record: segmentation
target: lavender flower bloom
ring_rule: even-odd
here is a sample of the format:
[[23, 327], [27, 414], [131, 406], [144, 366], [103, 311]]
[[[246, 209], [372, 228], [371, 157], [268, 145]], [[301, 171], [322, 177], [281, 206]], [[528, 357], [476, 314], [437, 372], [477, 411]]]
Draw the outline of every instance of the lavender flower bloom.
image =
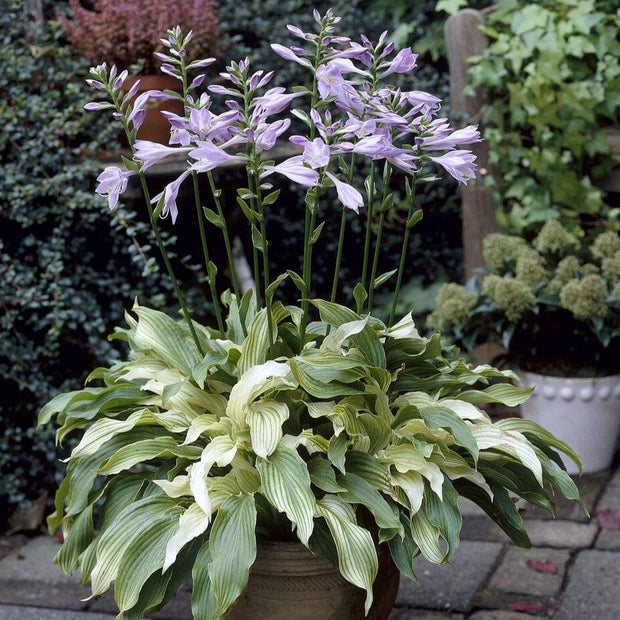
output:
[[333, 182], [336, 188], [338, 198], [344, 206], [358, 213], [359, 213], [359, 208], [363, 206], [364, 202], [363, 198], [359, 191], [349, 184], [341, 181], [334, 175], [330, 172], [326, 172], [327, 177]]
[[406, 48], [399, 51], [392, 61], [381, 66], [381, 68], [385, 66], [388, 67], [381, 74], [382, 78], [394, 73], [406, 73], [412, 70], [415, 66], [417, 61], [418, 55], [412, 52], [411, 48]]
[[255, 99], [256, 108], [261, 110], [260, 115], [268, 116], [279, 113], [286, 109], [293, 99], [303, 95], [305, 93], [284, 93], [285, 89], [281, 87], [275, 87], [266, 92], [264, 95]]
[[340, 66], [334, 61], [320, 66], [316, 71], [316, 75], [319, 93], [322, 99], [326, 99], [333, 96], [335, 100], [336, 105], [346, 111], [359, 112], [362, 108], [360, 98], [357, 92], [351, 83], [344, 79]]
[[431, 160], [439, 164], [454, 178], [460, 183], [466, 184], [471, 179], [475, 177], [476, 166], [474, 162], [476, 158], [470, 151], [464, 150], [454, 150], [437, 157], [430, 157]]
[[302, 155], [303, 161], [309, 164], [314, 169], [326, 167], [329, 163], [330, 159], [330, 149], [329, 145], [325, 143], [323, 139], [319, 137], [311, 141], [303, 136], [293, 136], [289, 139], [292, 143], [303, 147], [304, 151]]
[[310, 61], [299, 56], [289, 48], [279, 44], [271, 44], [271, 47], [276, 54], [286, 60], [290, 60], [308, 68], [312, 69], [312, 65]]
[[181, 148], [177, 147], [172, 147], [146, 140], [135, 140], [135, 147], [134, 160], [142, 163], [140, 170], [143, 171], [167, 157], [174, 154], [188, 152], [192, 149], [185, 147]]
[[314, 187], [318, 185], [319, 175], [317, 171], [305, 165], [301, 155], [290, 158], [277, 165], [265, 165], [261, 176], [261, 180], [274, 172], [276, 172], [303, 186], [310, 187]]
[[128, 179], [136, 172], [124, 170], [117, 166], [109, 166], [101, 172], [97, 179], [99, 183], [95, 191], [100, 195], [108, 197], [109, 207], [111, 210], [115, 208], [118, 202], [120, 195], [126, 191], [128, 183]]
[[253, 131], [253, 139], [258, 153], [272, 149], [275, 145], [277, 138], [289, 128], [290, 124], [290, 119], [283, 119], [270, 124], [266, 123], [259, 123]]
[[173, 224], [175, 223], [178, 215], [178, 208], [176, 202], [181, 184], [189, 176], [190, 171], [186, 170], [174, 181], [168, 184], [163, 191], [151, 200], [152, 203], [156, 204], [163, 198], [164, 202], [161, 214], [164, 218], [169, 214]]
[[443, 129], [431, 136], [420, 138], [420, 146], [425, 149], [443, 150], [444, 149], [453, 149], [458, 145], [470, 144], [481, 140], [477, 126], [471, 125], [461, 129], [453, 130], [446, 125]]
[[213, 169], [225, 163], [234, 162], [244, 162], [248, 159], [243, 156], [230, 155], [223, 149], [208, 141], [201, 141], [197, 141], [198, 148], [190, 149], [189, 156], [195, 160], [191, 165], [192, 169], [198, 172], [205, 172]]

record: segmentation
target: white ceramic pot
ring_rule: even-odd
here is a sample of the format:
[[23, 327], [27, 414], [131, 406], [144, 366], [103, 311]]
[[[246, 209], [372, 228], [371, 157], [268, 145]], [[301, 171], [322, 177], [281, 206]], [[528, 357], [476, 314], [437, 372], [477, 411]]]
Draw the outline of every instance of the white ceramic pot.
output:
[[[529, 400], [521, 405], [521, 414], [523, 418], [535, 421], [571, 446], [580, 456], [585, 474], [609, 468], [615, 453], [620, 427], [620, 375], [595, 378], [566, 378], [543, 375], [531, 372], [521, 371], [520, 375], [525, 385], [536, 388]], [[563, 457], [568, 473], [573, 474], [579, 473], [577, 467], [568, 457]]]

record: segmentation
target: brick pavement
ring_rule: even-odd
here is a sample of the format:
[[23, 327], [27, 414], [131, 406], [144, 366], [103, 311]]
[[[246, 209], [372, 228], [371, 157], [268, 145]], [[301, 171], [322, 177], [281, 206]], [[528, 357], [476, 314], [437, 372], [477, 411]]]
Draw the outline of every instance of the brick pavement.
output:
[[[530, 508], [524, 512], [533, 545], [531, 549], [516, 548], [502, 532], [473, 505], [463, 503], [465, 517], [461, 544], [450, 565], [437, 567], [419, 558], [414, 565], [421, 585], [403, 579], [390, 620], [526, 620], [533, 617], [554, 618], [558, 620], [580, 620], [590, 617], [599, 620], [618, 620], [620, 613], [620, 453], [614, 467], [607, 471], [586, 475], [576, 480], [585, 501], [594, 517], [589, 518], [572, 504], [560, 500], [557, 518], [552, 520], [540, 509]], [[116, 610], [111, 594], [88, 601], [88, 589], [80, 586], [77, 577], [65, 577], [51, 561], [60, 544], [52, 537], [38, 536], [24, 541], [0, 560], [0, 620], [114, 620]], [[176, 600], [154, 617], [158, 620], [185, 620], [190, 618], [189, 591], [182, 591]]]

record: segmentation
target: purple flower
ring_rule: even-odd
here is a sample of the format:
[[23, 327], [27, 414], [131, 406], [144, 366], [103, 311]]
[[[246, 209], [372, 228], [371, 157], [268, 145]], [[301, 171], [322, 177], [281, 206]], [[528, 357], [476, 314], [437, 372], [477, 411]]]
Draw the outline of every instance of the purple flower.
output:
[[349, 184], [341, 181], [334, 175], [329, 172], [325, 173], [334, 184], [336, 188], [338, 198], [344, 206], [358, 213], [361, 206], [363, 206], [363, 198], [359, 191]]
[[302, 93], [285, 93], [283, 87], [275, 87], [266, 92], [264, 95], [255, 99], [256, 106], [262, 116], [268, 116], [279, 113], [286, 109], [292, 100], [304, 94]]
[[300, 57], [294, 52], [291, 49], [279, 44], [271, 44], [271, 47], [275, 53], [281, 57], [286, 60], [290, 60], [308, 68], [312, 69], [312, 63], [306, 59]]
[[245, 162], [247, 157], [231, 155], [221, 148], [208, 141], [197, 141], [198, 148], [189, 151], [189, 156], [196, 161], [191, 164], [191, 168], [199, 172], [203, 172], [211, 170], [225, 163], [234, 162]]
[[302, 157], [303, 161], [309, 164], [313, 169], [322, 168], [329, 164], [330, 156], [330, 150], [329, 145], [324, 142], [322, 138], [318, 137], [311, 141], [302, 136], [293, 136], [290, 141], [300, 146], [303, 146], [304, 150]]
[[475, 157], [470, 151], [464, 150], [454, 150], [437, 157], [430, 157], [431, 160], [439, 164], [454, 178], [460, 183], [466, 184], [470, 179], [475, 178], [476, 165], [474, 163]]
[[395, 73], [407, 73], [415, 67], [418, 56], [417, 54], [413, 54], [411, 48], [406, 48], [399, 51], [392, 61], [386, 64], [386, 70], [382, 72], [381, 77], [384, 78], [389, 75]]
[[278, 137], [287, 130], [290, 125], [291, 120], [287, 118], [271, 123], [260, 123], [255, 129], [253, 138], [257, 152], [267, 151], [274, 147], [275, 144]]
[[480, 141], [480, 135], [477, 126], [471, 125], [464, 128], [456, 130], [452, 130], [448, 127], [434, 135], [426, 137], [420, 139], [420, 146], [425, 149], [443, 150], [444, 149], [453, 149], [458, 145], [462, 145], [469, 144]]
[[290, 158], [277, 165], [264, 165], [264, 171], [261, 175], [261, 180], [274, 172], [276, 172], [301, 185], [308, 187], [313, 187], [317, 185], [319, 177], [318, 172], [309, 167], [304, 164], [302, 156], [298, 155]]
[[141, 171], [145, 171], [147, 169], [170, 155], [189, 152], [191, 149], [187, 147], [172, 147], [146, 140], [135, 140], [135, 145], [134, 161], [142, 162]]
[[154, 197], [151, 202], [155, 204], [159, 202], [163, 198], [164, 202], [161, 214], [164, 219], [169, 213], [173, 224], [176, 222], [178, 211], [176, 201], [180, 187], [183, 182], [189, 175], [190, 171], [186, 170], [174, 181], [168, 184], [161, 193]]
[[108, 197], [109, 207], [111, 210], [115, 208], [118, 202], [120, 195], [126, 191], [129, 177], [133, 176], [136, 172], [124, 170], [117, 166], [109, 166], [101, 172], [97, 179], [99, 183], [95, 191], [100, 195]]

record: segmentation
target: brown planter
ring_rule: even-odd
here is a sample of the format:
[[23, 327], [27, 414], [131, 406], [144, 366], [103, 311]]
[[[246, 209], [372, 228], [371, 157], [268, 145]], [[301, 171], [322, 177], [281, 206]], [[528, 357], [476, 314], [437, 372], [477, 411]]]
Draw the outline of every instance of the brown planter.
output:
[[[154, 141], [163, 144], [168, 144], [170, 135], [170, 126], [168, 120], [160, 113], [164, 111], [171, 112], [182, 116], [184, 109], [183, 102], [176, 100], [160, 100], [150, 99], [147, 105], [145, 118], [137, 133], [137, 139]], [[136, 80], [140, 79], [140, 85], [135, 97], [149, 90], [172, 90], [180, 93], [180, 82], [171, 76], [164, 74], [146, 75], [130, 76], [125, 80], [123, 87], [125, 91], [129, 90]]]
[[[364, 611], [365, 591], [347, 582], [328, 561], [313, 554], [299, 542], [270, 542], [259, 544], [256, 560], [251, 570], [248, 585], [238, 601], [227, 616], [227, 620], [330, 620], [361, 620], [365, 618]], [[379, 570], [373, 589], [374, 601], [368, 616], [368, 620], [386, 620], [392, 610], [398, 589], [400, 575], [392, 560], [389, 550], [385, 544], [378, 548]]]

